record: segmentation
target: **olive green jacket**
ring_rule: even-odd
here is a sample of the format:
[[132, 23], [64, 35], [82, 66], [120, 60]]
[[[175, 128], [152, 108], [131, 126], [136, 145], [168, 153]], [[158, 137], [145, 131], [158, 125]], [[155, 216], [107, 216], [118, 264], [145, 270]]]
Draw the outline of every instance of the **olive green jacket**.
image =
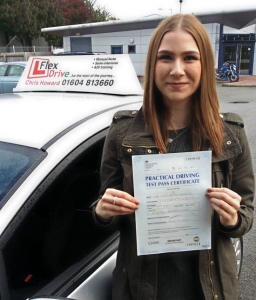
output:
[[[241, 207], [239, 211], [239, 222], [236, 226], [229, 228], [224, 227], [219, 223], [218, 215], [214, 212], [212, 223], [212, 249], [199, 251], [199, 271], [201, 283], [206, 300], [214, 299], [223, 300], [238, 300], [237, 288], [238, 284], [236, 255], [230, 238], [241, 237], [251, 229], [253, 220], [254, 178], [250, 152], [242, 119], [237, 115], [228, 113], [221, 115], [224, 121], [224, 133], [223, 152], [220, 157], [212, 156], [212, 187], [227, 187], [238, 193], [242, 198]], [[140, 111], [120, 111], [115, 114], [105, 142], [103, 153], [101, 171], [101, 185], [100, 195], [103, 195], [107, 188], [113, 188], [123, 190], [133, 195], [132, 155], [158, 153], [152, 134], [146, 128], [141, 109]], [[112, 218], [108, 223], [103, 223], [96, 217], [94, 212], [95, 221], [99, 227], [120, 231], [120, 241], [117, 259], [116, 267], [113, 273], [113, 300], [156, 300], [158, 255], [137, 256], [136, 244], [135, 221], [135, 214], [116, 217]], [[201, 150], [209, 149], [205, 144]]]

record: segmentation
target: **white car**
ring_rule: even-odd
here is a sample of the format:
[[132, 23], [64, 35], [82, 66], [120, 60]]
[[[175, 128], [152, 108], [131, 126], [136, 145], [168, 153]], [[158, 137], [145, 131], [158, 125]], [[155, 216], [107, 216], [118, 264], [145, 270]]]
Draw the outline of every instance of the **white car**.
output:
[[[137, 110], [141, 107], [143, 91], [127, 54], [104, 56], [35, 57], [30, 59], [13, 94], [0, 95], [0, 257], [0, 300], [50, 299], [111, 300], [111, 280], [114, 267], [119, 238], [118, 232], [106, 232], [98, 229], [93, 222], [90, 206], [97, 198], [100, 185], [99, 172], [103, 143], [114, 113], [119, 110]], [[241, 245], [238, 240], [238, 262], [242, 256], [239, 250]]]
[[[97, 60], [100, 67], [102, 62], [110, 62], [106, 65], [114, 68], [99, 69], [92, 55], [85, 58], [77, 57], [62, 57], [32, 58], [28, 64], [14, 94], [0, 95], [0, 242], [1, 246], [0, 259], [0, 287], [1, 299], [22, 300], [31, 297], [48, 296], [67, 297], [79, 300], [94, 299], [111, 299], [111, 277], [114, 266], [118, 240], [118, 233], [100, 231], [93, 222], [90, 206], [93, 201], [97, 199], [100, 181], [99, 172], [103, 143], [114, 113], [119, 110], [137, 110], [141, 105], [143, 91], [133, 68], [127, 56], [104, 56], [105, 60]], [[59, 86], [50, 83], [60, 82]], [[47, 75], [40, 66], [45, 67]]]

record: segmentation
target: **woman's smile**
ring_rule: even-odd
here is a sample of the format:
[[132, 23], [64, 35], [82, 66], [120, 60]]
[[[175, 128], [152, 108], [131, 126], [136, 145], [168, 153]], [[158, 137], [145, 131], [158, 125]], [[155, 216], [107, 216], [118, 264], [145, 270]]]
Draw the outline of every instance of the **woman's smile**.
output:
[[186, 84], [185, 82], [172, 82], [168, 84], [170, 85], [169, 86], [175, 89], [179, 89], [187, 85]]

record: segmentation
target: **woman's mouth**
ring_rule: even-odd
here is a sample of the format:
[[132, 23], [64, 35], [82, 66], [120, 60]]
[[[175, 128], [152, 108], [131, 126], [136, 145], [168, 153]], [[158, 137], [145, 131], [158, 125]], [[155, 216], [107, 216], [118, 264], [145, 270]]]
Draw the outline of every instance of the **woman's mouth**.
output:
[[172, 82], [168, 84], [170, 85], [169, 86], [173, 87], [174, 88], [181, 88], [185, 86], [187, 84], [184, 82]]

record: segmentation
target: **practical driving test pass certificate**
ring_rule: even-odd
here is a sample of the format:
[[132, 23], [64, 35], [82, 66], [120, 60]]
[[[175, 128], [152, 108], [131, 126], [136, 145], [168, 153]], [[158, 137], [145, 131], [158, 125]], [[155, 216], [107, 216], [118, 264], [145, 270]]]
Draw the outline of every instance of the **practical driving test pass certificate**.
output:
[[136, 222], [137, 248], [137, 254], [142, 255], [181, 251], [202, 250], [211, 248], [211, 217], [212, 209], [209, 200], [205, 195], [207, 190], [211, 185], [211, 151], [199, 151], [197, 152], [190, 152], [149, 155], [136, 155], [132, 157], [133, 170], [134, 192], [135, 196], [140, 202], [139, 209], [135, 212]]

